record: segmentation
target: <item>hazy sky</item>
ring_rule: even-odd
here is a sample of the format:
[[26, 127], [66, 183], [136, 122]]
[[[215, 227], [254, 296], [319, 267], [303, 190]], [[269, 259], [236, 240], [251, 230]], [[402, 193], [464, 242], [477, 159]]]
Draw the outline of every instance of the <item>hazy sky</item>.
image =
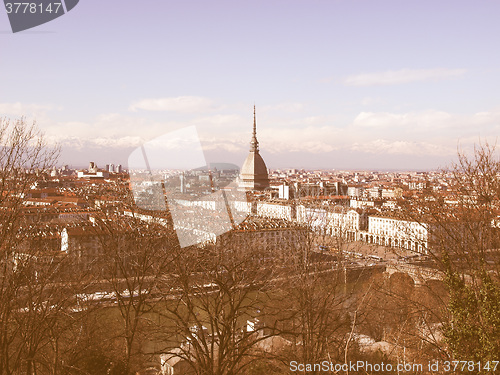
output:
[[49, 140], [62, 145], [61, 163], [84, 166], [90, 161], [127, 165], [128, 155], [141, 144], [172, 131], [196, 125], [207, 160], [242, 164], [249, 148], [254, 102], [257, 106], [258, 137], [262, 155], [270, 168], [292, 167], [350, 169], [431, 169], [449, 164], [459, 148], [467, 150], [480, 141], [495, 141], [500, 127], [500, 51], [498, 47], [500, 3], [496, 1], [411, 1], [255, 0], [238, 1], [82, 0], [71, 12], [51, 22], [28, 31], [12, 34], [5, 9], [0, 8], [0, 116], [35, 118]]

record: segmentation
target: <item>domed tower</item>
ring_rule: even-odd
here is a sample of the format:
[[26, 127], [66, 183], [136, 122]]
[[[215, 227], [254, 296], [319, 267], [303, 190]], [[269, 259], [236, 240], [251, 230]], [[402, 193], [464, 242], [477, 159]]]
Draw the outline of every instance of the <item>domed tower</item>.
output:
[[249, 191], [253, 190], [257, 190], [261, 191], [269, 187], [269, 181], [267, 168], [265, 163], [259, 153], [258, 143], [256, 135], [256, 117], [255, 104], [254, 107], [254, 117], [252, 138], [250, 144], [250, 151], [241, 169], [239, 184], [240, 189]]

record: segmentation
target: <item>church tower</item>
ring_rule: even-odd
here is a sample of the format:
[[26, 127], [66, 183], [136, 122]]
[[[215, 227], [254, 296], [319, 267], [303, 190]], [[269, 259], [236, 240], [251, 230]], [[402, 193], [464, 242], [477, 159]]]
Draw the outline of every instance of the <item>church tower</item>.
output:
[[255, 104], [254, 106], [254, 113], [253, 132], [250, 144], [250, 151], [241, 169], [239, 184], [240, 189], [250, 191], [255, 190], [262, 191], [269, 187], [269, 181], [267, 168], [265, 163], [259, 153], [258, 143], [256, 133], [256, 115]]

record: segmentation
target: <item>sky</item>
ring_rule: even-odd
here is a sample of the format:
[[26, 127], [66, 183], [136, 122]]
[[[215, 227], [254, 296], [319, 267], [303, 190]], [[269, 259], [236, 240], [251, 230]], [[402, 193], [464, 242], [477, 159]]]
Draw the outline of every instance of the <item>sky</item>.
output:
[[129, 155], [140, 146], [195, 125], [206, 161], [242, 164], [249, 150], [255, 103], [260, 151], [269, 168], [397, 170], [429, 170], [447, 166], [456, 158], [457, 150], [469, 152], [479, 143], [496, 142], [500, 127], [500, 51], [498, 47], [500, 2], [492, 1], [289, 0], [213, 1], [191, 0], [176, 1], [140, 0], [81, 0], [73, 10], [49, 23], [18, 33], [12, 33], [5, 9], [0, 7], [0, 117], [15, 119], [24, 116], [42, 129], [48, 142], [61, 146], [60, 165], [83, 166], [94, 160], [100, 166], [111, 163], [127, 166]]

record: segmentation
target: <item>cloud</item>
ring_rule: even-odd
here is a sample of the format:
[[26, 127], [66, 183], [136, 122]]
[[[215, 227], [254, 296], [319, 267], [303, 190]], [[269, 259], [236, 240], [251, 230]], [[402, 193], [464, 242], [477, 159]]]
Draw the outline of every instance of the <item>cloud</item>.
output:
[[414, 127], [418, 129], [427, 128], [440, 128], [452, 122], [453, 115], [443, 111], [427, 110], [429, 111], [402, 113], [378, 112], [360, 112], [355, 118], [352, 125], [357, 127], [377, 129], [398, 128], [409, 128]]
[[244, 151], [249, 149], [248, 142], [244, 143], [240, 142], [230, 139], [221, 140], [220, 138], [207, 138], [201, 137], [202, 146], [204, 151], [225, 151], [235, 153], [240, 153]]
[[28, 122], [35, 121], [38, 123], [48, 121], [49, 118], [47, 112], [55, 109], [59, 110], [60, 109], [53, 106], [33, 103], [29, 104], [23, 104], [19, 102], [12, 103], [0, 103], [0, 117], [13, 117], [18, 118], [24, 116]]
[[[275, 113], [271, 110], [259, 117], [259, 111], [257, 107], [257, 119], [258, 137], [262, 154], [272, 160], [287, 160], [294, 157], [325, 164], [329, 159], [334, 164], [338, 155], [349, 155], [353, 160], [364, 157], [368, 160], [381, 160], [382, 166], [402, 158], [449, 158], [456, 155], [457, 143], [467, 149], [481, 138], [490, 140], [500, 132], [500, 108], [474, 113], [462, 113], [433, 110], [398, 112], [360, 112], [349, 121], [332, 114], [308, 112], [299, 117], [291, 113]], [[124, 155], [131, 150], [166, 133], [190, 126], [196, 126], [204, 152], [221, 157], [234, 157], [236, 161], [244, 158], [248, 152], [252, 126], [252, 114], [247, 107], [245, 113], [230, 111], [172, 116], [166, 121], [161, 113], [103, 113], [84, 121], [38, 121], [50, 141], [59, 144], [65, 149], [69, 159], [75, 155], [100, 155], [106, 153], [108, 158], [114, 155]], [[27, 106], [12, 102], [8, 108], [4, 103], [2, 108], [14, 112], [26, 111]], [[31, 105], [32, 109], [49, 110], [50, 106]], [[206, 103], [213, 103], [207, 99]]]
[[51, 135], [46, 137], [49, 144], [57, 144], [64, 148], [78, 150], [98, 148], [109, 149], [120, 149], [135, 148], [140, 146], [144, 143], [144, 139], [137, 137], [127, 136], [116, 138], [105, 138], [101, 137], [95, 138], [84, 138], [69, 136], [57, 136]]
[[480, 134], [483, 136], [489, 136], [496, 135], [500, 129], [500, 109], [494, 109], [494, 110], [469, 114], [452, 113], [444, 111], [430, 110], [415, 112], [398, 113], [388, 112], [360, 112], [354, 119], [349, 127], [354, 130], [361, 131], [365, 134], [381, 131], [390, 132], [394, 135], [404, 135], [413, 137], [417, 134], [421, 134], [427, 138], [445, 134], [450, 138], [457, 139], [472, 134]]
[[202, 97], [192, 96], [182, 96], [178, 97], [174, 97], [151, 99], [143, 99], [132, 104], [128, 109], [132, 111], [142, 110], [151, 111], [165, 111], [185, 113], [196, 113], [209, 111], [215, 109], [215, 103], [210, 99]]
[[432, 156], [449, 158], [456, 155], [458, 142], [463, 147], [469, 149], [480, 140], [494, 142], [500, 129], [500, 109], [493, 109], [489, 111], [466, 114], [432, 110], [402, 113], [380, 112], [361, 112], [354, 119], [350, 125], [346, 127], [342, 136], [346, 137], [345, 149], [353, 151], [381, 155]]
[[422, 142], [399, 140], [395, 141], [391, 141], [384, 139], [376, 139], [376, 140], [365, 142], [357, 142], [351, 145], [351, 150], [360, 152], [364, 152], [376, 154], [405, 155], [428, 156], [448, 156], [456, 154], [456, 148], [443, 145], [440, 145], [429, 142]]
[[366, 86], [389, 85], [394, 85], [420, 81], [433, 80], [439, 80], [453, 78], [461, 76], [467, 71], [464, 69], [455, 69], [435, 68], [433, 69], [405, 69], [371, 73], [367, 73], [349, 76], [344, 80], [344, 84], [350, 86]]
[[339, 149], [342, 145], [342, 133], [333, 127], [329, 126], [307, 126], [300, 128], [291, 128], [284, 131], [271, 128], [266, 129], [260, 132], [259, 139], [261, 143], [261, 149], [271, 153], [282, 153], [286, 154], [292, 152], [301, 152], [317, 154], [330, 152]]
[[126, 137], [140, 137], [144, 139], [153, 138], [166, 132], [171, 131], [182, 126], [182, 124], [164, 121], [156, 121], [134, 115], [125, 115], [118, 113], [104, 113], [86, 121], [50, 121], [40, 122], [40, 126], [47, 135], [53, 136], [62, 139], [76, 137], [83, 139], [94, 140], [100, 138], [118, 139]]
[[[301, 152], [309, 154], [318, 154], [330, 152], [342, 148], [344, 137], [340, 136], [339, 130], [329, 126], [308, 126], [301, 128], [291, 128], [284, 130], [276, 126], [271, 127], [266, 127], [258, 131], [259, 149], [265, 154], [282, 154], [286, 155], [292, 152]], [[243, 134], [241, 132], [229, 132], [225, 134], [220, 133], [216, 135], [208, 132], [199, 132], [202, 143], [203, 149], [208, 151], [221, 150], [246, 154], [250, 146], [251, 134], [250, 129]]]

